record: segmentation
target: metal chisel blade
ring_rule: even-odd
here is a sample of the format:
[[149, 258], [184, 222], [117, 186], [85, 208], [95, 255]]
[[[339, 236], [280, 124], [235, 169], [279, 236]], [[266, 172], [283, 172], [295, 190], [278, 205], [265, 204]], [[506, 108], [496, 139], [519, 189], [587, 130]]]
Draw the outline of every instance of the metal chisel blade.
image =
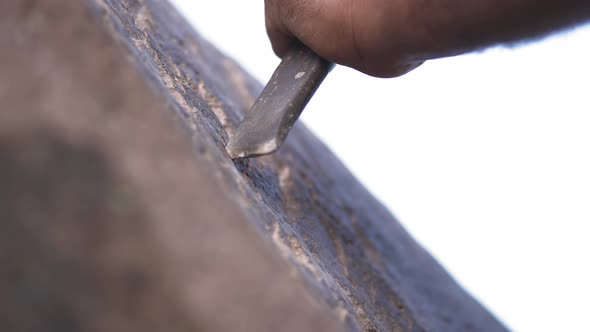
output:
[[297, 45], [286, 54], [270, 80], [253, 106], [249, 111], [225, 148], [232, 159], [252, 157], [269, 154], [277, 150], [285, 140], [289, 132], [307, 104], [334, 65], [328, 61], [323, 59], [303, 45]]

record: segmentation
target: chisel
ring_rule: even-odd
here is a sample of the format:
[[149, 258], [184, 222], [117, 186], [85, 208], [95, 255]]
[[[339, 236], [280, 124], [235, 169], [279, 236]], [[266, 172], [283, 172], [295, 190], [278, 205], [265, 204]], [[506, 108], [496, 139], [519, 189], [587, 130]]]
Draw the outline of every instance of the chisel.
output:
[[334, 64], [322, 58], [302, 44], [296, 44], [284, 57], [258, 99], [247, 113], [234, 135], [230, 139], [226, 149], [232, 159], [246, 158], [269, 154], [277, 150], [284, 141], [305, 107], [320, 85], [331, 70]]

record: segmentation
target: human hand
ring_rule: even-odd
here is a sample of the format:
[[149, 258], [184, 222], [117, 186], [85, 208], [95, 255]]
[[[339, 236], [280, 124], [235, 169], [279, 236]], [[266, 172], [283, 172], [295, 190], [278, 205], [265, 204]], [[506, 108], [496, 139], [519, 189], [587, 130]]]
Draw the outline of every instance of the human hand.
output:
[[434, 0], [430, 1], [410, 0], [265, 0], [267, 30], [275, 53], [279, 56], [284, 55], [294, 40], [298, 40], [326, 59], [338, 64], [348, 66], [370, 75], [380, 77], [394, 77], [402, 75], [421, 65], [425, 60], [456, 55], [494, 45], [532, 39], [590, 20], [590, 2], [586, 0]]
[[[281, 57], [286, 53], [294, 41], [298, 40], [313, 50], [319, 55], [335, 63], [351, 67], [372, 76], [383, 77], [395, 77], [405, 74], [422, 64], [423, 60], [415, 57], [404, 44], [407, 44], [403, 26], [404, 20], [402, 13], [405, 2], [401, 1], [373, 0], [265, 0], [267, 31], [276, 54]], [[390, 10], [395, 3], [402, 7], [397, 10]], [[391, 12], [400, 13], [396, 18]], [[400, 36], [397, 40], [391, 37]], [[396, 29], [401, 33], [394, 33]]]

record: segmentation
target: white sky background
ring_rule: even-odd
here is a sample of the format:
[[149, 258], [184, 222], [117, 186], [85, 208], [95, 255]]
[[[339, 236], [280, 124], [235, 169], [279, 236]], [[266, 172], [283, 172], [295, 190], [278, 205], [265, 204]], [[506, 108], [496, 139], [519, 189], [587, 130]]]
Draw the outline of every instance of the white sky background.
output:
[[[345, 163], [362, 182], [399, 218], [404, 225], [454, 276], [457, 280], [515, 331], [590, 331], [590, 130], [590, 26], [515, 48], [494, 48], [481, 53], [429, 62], [414, 72], [398, 79], [384, 80], [368, 77], [347, 68], [336, 67], [303, 114], [303, 120]], [[272, 53], [264, 28], [263, 0], [172, 0], [199, 32], [236, 60], [265, 84], [280, 61]]]

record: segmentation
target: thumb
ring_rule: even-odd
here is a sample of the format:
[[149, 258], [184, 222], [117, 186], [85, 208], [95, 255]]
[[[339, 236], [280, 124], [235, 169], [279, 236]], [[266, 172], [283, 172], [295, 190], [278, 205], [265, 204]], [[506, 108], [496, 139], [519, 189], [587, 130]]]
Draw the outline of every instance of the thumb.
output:
[[266, 30], [274, 52], [278, 57], [282, 58], [288, 51], [296, 39], [285, 26], [281, 18], [279, 8], [277, 8], [277, 1], [273, 0], [265, 0], [265, 16]]

